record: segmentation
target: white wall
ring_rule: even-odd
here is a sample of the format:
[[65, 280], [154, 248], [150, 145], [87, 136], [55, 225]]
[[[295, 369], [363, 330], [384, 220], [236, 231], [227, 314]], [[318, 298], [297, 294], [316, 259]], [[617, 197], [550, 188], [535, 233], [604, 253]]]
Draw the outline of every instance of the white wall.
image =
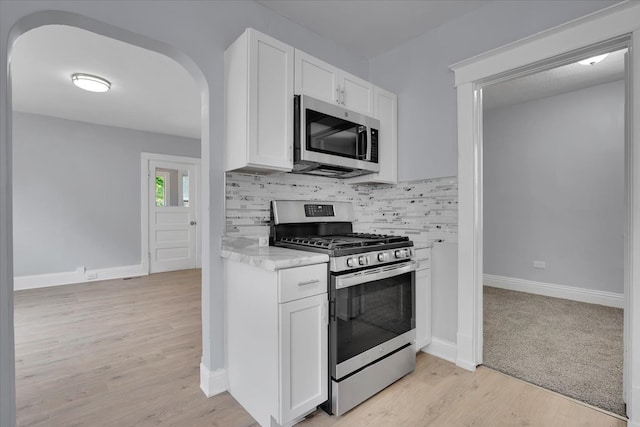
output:
[[611, 5], [617, 1], [544, 1], [521, 0], [492, 2], [474, 12], [445, 24], [390, 51], [370, 60], [370, 76], [373, 83], [398, 94], [398, 162], [399, 180], [404, 181], [457, 175], [457, 144], [456, 93], [449, 65], [555, 26]]
[[[486, 274], [623, 294], [624, 162], [624, 80], [594, 87], [485, 112], [484, 119], [484, 270]], [[546, 269], [533, 268], [533, 260], [546, 261]]]
[[85, 123], [44, 116], [13, 112], [13, 176], [14, 276], [25, 276], [73, 271], [80, 266], [92, 269], [141, 264], [141, 214], [140, 165], [141, 151], [200, 158], [200, 140]]

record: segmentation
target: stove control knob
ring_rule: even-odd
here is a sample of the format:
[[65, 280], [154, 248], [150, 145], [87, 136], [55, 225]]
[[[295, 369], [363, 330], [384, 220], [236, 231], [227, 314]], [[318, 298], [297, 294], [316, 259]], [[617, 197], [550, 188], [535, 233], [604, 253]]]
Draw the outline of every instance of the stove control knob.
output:
[[365, 256], [360, 256], [358, 259], [358, 261], [361, 266], [368, 265], [369, 263], [369, 258]]
[[387, 253], [382, 252], [377, 255], [377, 257], [378, 261], [383, 262], [388, 261], [389, 257], [389, 254]]
[[408, 253], [406, 249], [395, 250], [395, 258], [406, 258], [408, 255]]
[[348, 258], [346, 261], [346, 265], [349, 267], [353, 267], [356, 266], [356, 259], [354, 258]]

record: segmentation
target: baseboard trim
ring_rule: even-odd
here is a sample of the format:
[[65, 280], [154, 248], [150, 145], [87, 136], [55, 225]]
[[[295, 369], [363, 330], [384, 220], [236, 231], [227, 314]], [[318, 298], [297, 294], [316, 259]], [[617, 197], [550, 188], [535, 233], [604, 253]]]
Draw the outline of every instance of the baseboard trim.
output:
[[[627, 427], [640, 427], [640, 386], [632, 386], [631, 390], [631, 399], [627, 399], [627, 413], [632, 414], [632, 418], [627, 421]], [[629, 396], [629, 393], [626, 394]]]
[[75, 271], [38, 275], [14, 277], [14, 290], [22, 290], [57, 286], [80, 283], [142, 276], [149, 274], [142, 264], [137, 265], [123, 266], [88, 270], [83, 267], [79, 267]]
[[484, 285], [508, 290], [517, 291], [546, 296], [566, 299], [618, 308], [624, 308], [624, 294], [573, 287], [526, 280], [495, 275], [485, 274], [483, 281]]
[[456, 343], [441, 339], [433, 337], [429, 345], [422, 349], [423, 352], [427, 353], [453, 363], [456, 363], [457, 353], [457, 347]]
[[417, 352], [423, 349], [431, 343], [431, 338], [425, 338], [421, 339], [416, 339], [415, 342], [416, 352]]
[[228, 379], [226, 369], [218, 369], [212, 372], [202, 363], [200, 365], [200, 387], [207, 398], [217, 395], [228, 390]]

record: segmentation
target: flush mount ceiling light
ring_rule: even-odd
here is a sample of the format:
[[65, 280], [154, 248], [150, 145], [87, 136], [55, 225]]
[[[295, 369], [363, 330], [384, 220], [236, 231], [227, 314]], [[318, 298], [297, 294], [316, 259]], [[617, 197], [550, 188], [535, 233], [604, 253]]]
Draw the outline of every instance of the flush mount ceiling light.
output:
[[74, 73], [71, 77], [74, 85], [82, 89], [93, 92], [105, 92], [109, 90], [112, 84], [107, 80], [101, 77], [89, 74], [81, 73]]
[[608, 56], [608, 52], [604, 54], [588, 58], [584, 60], [579, 61], [578, 63], [582, 65], [594, 65], [598, 63], [604, 59]]

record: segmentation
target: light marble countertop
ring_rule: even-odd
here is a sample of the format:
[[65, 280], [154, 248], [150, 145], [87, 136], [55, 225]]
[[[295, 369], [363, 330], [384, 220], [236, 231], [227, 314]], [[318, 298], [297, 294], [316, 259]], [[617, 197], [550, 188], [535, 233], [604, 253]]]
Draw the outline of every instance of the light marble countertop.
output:
[[259, 246], [256, 239], [240, 238], [223, 240], [221, 251], [222, 258], [240, 262], [259, 267], [267, 270], [274, 271], [282, 269], [328, 262], [329, 258], [327, 254], [296, 250], [271, 246]]
[[418, 241], [412, 240], [414, 244], [414, 249], [418, 250], [419, 249], [432, 249], [433, 245], [433, 242]]

